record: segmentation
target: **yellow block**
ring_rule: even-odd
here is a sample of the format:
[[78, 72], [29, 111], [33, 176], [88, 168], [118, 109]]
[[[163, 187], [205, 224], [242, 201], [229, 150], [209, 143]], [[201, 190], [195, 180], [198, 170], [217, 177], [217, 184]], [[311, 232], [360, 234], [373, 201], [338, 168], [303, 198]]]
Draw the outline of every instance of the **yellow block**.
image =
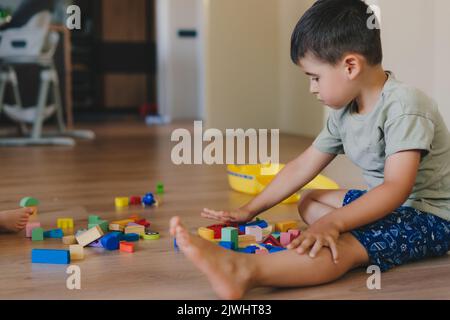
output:
[[205, 227], [202, 227], [198, 228], [198, 235], [203, 238], [210, 241], [214, 240], [214, 230]]
[[69, 229], [74, 227], [74, 223], [72, 218], [58, 218], [57, 221], [57, 228], [65, 229]]
[[135, 222], [135, 220], [129, 219], [124, 219], [122, 220], [112, 221], [111, 224], [118, 224], [123, 226], [123, 227], [127, 226], [127, 224], [131, 222]]
[[76, 244], [69, 246], [70, 256], [71, 260], [80, 260], [84, 259], [84, 250], [83, 246]]
[[127, 207], [129, 204], [129, 198], [127, 197], [116, 197], [115, 200], [115, 206], [118, 207]]
[[299, 221], [282, 221], [284, 222], [279, 222], [275, 224], [275, 231], [278, 232], [286, 232], [290, 229], [299, 229], [298, 222]]

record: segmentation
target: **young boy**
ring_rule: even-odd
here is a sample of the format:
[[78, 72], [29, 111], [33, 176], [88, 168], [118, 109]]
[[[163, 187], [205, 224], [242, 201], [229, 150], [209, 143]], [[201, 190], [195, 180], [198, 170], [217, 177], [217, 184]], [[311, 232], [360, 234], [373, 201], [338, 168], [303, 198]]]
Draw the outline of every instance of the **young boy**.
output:
[[249, 255], [229, 251], [189, 233], [177, 217], [172, 218], [170, 230], [182, 252], [207, 276], [218, 297], [233, 299], [242, 297], [247, 290], [259, 286], [287, 287], [317, 285], [335, 280], [353, 268], [377, 264], [383, 272], [398, 265], [428, 257], [444, 255], [450, 248], [450, 135], [434, 102], [421, 92], [396, 81], [392, 73], [383, 71], [380, 30], [368, 28], [367, 22], [370, 17], [365, 3], [358, 0], [319, 0], [302, 16], [293, 33], [291, 51], [292, 59], [311, 79], [310, 90], [319, 100], [332, 109], [326, 126], [308, 149], [287, 165], [264, 191], [247, 204], [234, 211], [203, 210], [202, 216], [225, 222], [245, 222], [275, 205], [308, 183], [339, 154], [345, 154], [362, 169], [369, 191], [349, 190], [315, 190], [303, 193], [298, 206], [299, 214], [310, 227], [290, 244], [288, 250], [268, 255]]
[[24, 229], [29, 219], [29, 217], [33, 212], [33, 208], [22, 208], [18, 209], [5, 211], [0, 211], [0, 232], [18, 232]]

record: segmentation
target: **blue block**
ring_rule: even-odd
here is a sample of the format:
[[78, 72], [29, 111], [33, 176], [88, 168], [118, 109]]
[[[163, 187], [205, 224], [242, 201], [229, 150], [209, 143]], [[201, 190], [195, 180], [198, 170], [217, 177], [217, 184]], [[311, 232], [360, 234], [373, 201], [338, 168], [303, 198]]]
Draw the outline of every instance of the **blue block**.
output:
[[145, 206], [150, 206], [154, 204], [155, 202], [154, 196], [153, 193], [146, 193], [142, 199], [142, 204]]
[[32, 249], [31, 255], [32, 263], [37, 263], [58, 264], [70, 264], [70, 250], [50, 249]]
[[45, 231], [44, 234], [44, 238], [59, 238], [59, 239], [63, 238], [64, 235], [62, 229], [51, 229], [53, 230]]
[[219, 242], [219, 246], [220, 246], [227, 249], [233, 250], [234, 247], [232, 242], [230, 241], [221, 241]]
[[283, 247], [269, 246], [267, 247], [266, 247], [269, 251], [269, 253], [273, 253], [285, 250], [287, 249]]
[[242, 252], [252, 254], [254, 254], [257, 249], [260, 249], [256, 246], [246, 246], [248, 247], [244, 248]]
[[140, 236], [139, 235], [139, 234], [134, 233], [131, 233], [127, 234], [123, 234], [123, 236], [121, 238], [122, 241], [132, 242], [135, 241], [139, 241]]
[[108, 250], [115, 250], [119, 249], [120, 241], [121, 236], [119, 234], [115, 233], [110, 233], [105, 235], [100, 239], [100, 240], [103, 247]]

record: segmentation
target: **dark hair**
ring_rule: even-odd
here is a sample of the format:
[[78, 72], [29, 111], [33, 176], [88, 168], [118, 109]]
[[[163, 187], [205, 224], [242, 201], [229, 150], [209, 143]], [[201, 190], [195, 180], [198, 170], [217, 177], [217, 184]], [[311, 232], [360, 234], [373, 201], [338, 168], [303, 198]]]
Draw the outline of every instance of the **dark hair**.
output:
[[369, 28], [368, 23], [374, 14], [368, 12], [368, 5], [360, 0], [319, 0], [301, 17], [294, 30], [291, 39], [291, 59], [296, 64], [308, 53], [312, 54], [317, 58], [330, 64], [334, 65], [342, 58], [345, 53], [358, 53], [364, 56], [370, 65], [376, 65], [381, 63], [383, 55], [379, 28]]

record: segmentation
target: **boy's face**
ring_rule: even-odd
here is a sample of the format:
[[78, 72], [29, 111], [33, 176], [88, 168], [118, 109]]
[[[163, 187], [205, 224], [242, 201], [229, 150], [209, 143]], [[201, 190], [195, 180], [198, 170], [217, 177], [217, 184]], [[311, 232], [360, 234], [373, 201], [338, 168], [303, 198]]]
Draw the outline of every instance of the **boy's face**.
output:
[[324, 104], [334, 109], [341, 109], [351, 102], [357, 95], [357, 89], [355, 86], [354, 76], [349, 75], [347, 67], [344, 62], [338, 62], [335, 66], [324, 62], [316, 58], [310, 54], [307, 55], [299, 60], [299, 66], [310, 78], [310, 92], [315, 95], [318, 100]]

